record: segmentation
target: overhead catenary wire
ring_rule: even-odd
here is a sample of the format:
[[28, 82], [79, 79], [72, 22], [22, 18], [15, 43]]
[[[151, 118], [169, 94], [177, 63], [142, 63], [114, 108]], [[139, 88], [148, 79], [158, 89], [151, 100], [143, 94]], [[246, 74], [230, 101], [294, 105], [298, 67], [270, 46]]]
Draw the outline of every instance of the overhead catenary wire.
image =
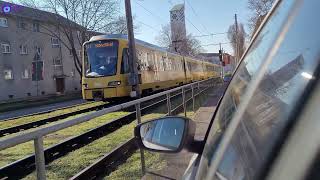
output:
[[136, 1], [134, 1], [134, 2], [146, 11], [150, 14], [155, 17], [161, 21], [166, 23], [168, 21], [166, 21], [156, 14], [149, 10], [140, 3]]
[[[135, 19], [135, 21], [153, 30], [156, 32], [159, 32], [159, 30], [150, 25], [143, 22], [139, 20]], [[124, 16], [126, 16], [124, 13], [119, 10], [116, 10], [116, 11]]]
[[209, 36], [220, 35], [226, 34], [229, 32], [223, 32], [219, 33], [212, 33], [201, 35], [195, 35], [192, 37], [205, 37]]
[[[194, 15], [199, 19], [200, 19], [200, 18], [191, 4], [188, 0], [185, 0], [190, 7]], [[207, 33], [210, 33], [204, 24], [199, 20], [200, 21], [199, 22], [204, 29]]]
[[224, 42], [220, 43], [216, 43], [201, 45], [204, 46], [216, 46], [224, 44], [230, 44], [233, 42]]

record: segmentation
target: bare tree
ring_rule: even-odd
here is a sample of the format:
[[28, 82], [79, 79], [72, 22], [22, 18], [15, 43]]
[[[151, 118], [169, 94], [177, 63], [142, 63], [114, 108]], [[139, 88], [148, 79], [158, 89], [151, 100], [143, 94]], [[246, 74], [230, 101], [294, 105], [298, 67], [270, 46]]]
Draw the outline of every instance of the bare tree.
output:
[[229, 27], [228, 32], [228, 39], [230, 40], [235, 56], [238, 56], [236, 57], [240, 58], [244, 52], [246, 47], [245, 46], [246, 33], [244, 29], [243, 24], [239, 23], [238, 26], [238, 31], [236, 34], [236, 25], [234, 24]]
[[[116, 18], [116, 19], [109, 23], [109, 25], [105, 27], [104, 32], [111, 34], [127, 34], [127, 26], [126, 17], [124, 16], [120, 16]], [[139, 30], [139, 26], [135, 24], [134, 24], [133, 28], [135, 33], [137, 33]], [[133, 21], [135, 18], [136, 17], [133, 17]]]
[[251, 17], [249, 19], [249, 27], [253, 34], [257, 28], [261, 23], [264, 18], [271, 8], [275, 0], [248, 0], [248, 8], [252, 13]]
[[[117, 12], [118, 1], [114, 0], [45, 0], [40, 2], [33, 0], [21, 0], [21, 3], [27, 6], [42, 10], [48, 11], [54, 14], [56, 18], [48, 19], [48, 24], [42, 24], [41, 27], [47, 31], [50, 36], [58, 38], [61, 44], [63, 44], [72, 54], [74, 61], [75, 66], [81, 77], [82, 75], [82, 71], [81, 66], [82, 66], [80, 54], [77, 53], [83, 43], [89, 39], [92, 35], [99, 34], [96, 32], [103, 32], [115, 19]], [[50, 28], [51, 25], [55, 26], [57, 30]]]
[[156, 38], [157, 43], [161, 46], [167, 48], [169, 50], [172, 44], [171, 31], [170, 26], [168, 23], [167, 25], [163, 25], [161, 30], [160, 30], [159, 34]]
[[[170, 51], [176, 52], [180, 54], [185, 55], [195, 56], [199, 54], [200, 52], [204, 52], [204, 50], [201, 45], [200, 41], [195, 38], [190, 34], [189, 34], [185, 37], [184, 37], [179, 33], [171, 33], [171, 28], [169, 24], [162, 26], [162, 30], [161, 28], [159, 35], [156, 38], [157, 43], [161, 46], [166, 48]], [[179, 30], [175, 30], [175, 32], [180, 32]]]

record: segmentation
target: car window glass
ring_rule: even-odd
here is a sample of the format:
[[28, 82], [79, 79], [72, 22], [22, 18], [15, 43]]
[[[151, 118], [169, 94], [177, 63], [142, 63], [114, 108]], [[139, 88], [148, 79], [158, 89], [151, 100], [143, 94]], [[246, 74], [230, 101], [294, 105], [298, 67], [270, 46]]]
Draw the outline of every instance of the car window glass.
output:
[[268, 20], [266, 24], [259, 33], [252, 44], [241, 64], [234, 76], [223, 98], [214, 120], [213, 124], [210, 130], [209, 134], [202, 156], [199, 168], [198, 175], [201, 178], [206, 172], [211, 164], [217, 146], [226, 128], [233, 116], [240, 102], [242, 97], [246, 91], [246, 86], [250, 83], [252, 78], [259, 72], [259, 69], [265, 57], [268, 50], [272, 45], [275, 39], [281, 25], [286, 19], [286, 15], [292, 3], [286, 1], [286, 5], [278, 8]]
[[[274, 57], [264, 73], [262, 78], [249, 103], [234, 134], [216, 174], [216, 179], [257, 179], [259, 174], [267, 161], [270, 157], [271, 151], [284, 128], [290, 121], [289, 117], [299, 102], [307, 84], [312, 82], [315, 69], [319, 64], [320, 46], [320, 38], [317, 34], [320, 30], [320, 24], [305, 20], [312, 19], [320, 6], [320, 2], [303, 1], [301, 5], [297, 4], [300, 8], [293, 21]], [[249, 72], [244, 79], [250, 79], [251, 76]]]

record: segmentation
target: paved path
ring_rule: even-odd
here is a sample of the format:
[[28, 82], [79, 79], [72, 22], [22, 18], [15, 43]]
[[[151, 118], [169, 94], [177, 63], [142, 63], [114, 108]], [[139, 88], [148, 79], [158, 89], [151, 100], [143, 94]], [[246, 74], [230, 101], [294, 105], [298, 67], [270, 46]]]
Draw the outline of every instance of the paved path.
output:
[[[161, 154], [162, 159], [163, 159], [167, 162], [167, 166], [163, 169], [159, 171], [148, 170], [147, 174], [141, 179], [146, 180], [152, 179], [153, 180], [163, 179], [167, 180], [174, 179], [181, 179], [186, 169], [193, 154], [186, 151], [183, 151], [177, 154]], [[196, 128], [195, 139], [203, 139], [207, 130], [209, 123], [213, 116], [216, 106], [226, 87], [226, 85], [221, 85], [223, 86], [215, 87], [208, 91], [208, 96], [207, 100], [202, 107], [199, 108], [195, 115], [193, 119], [196, 123]]]
[[86, 102], [85, 100], [81, 99], [77, 99], [75, 100], [71, 100], [63, 102], [55, 103], [47, 105], [39, 106], [41, 107], [36, 107], [21, 109], [15, 111], [11, 111], [3, 113], [0, 113], [0, 121], [6, 119], [15, 117], [20, 116], [36, 113], [40, 112], [53, 110], [58, 108], [62, 108], [68, 106], [70, 106], [83, 103]]

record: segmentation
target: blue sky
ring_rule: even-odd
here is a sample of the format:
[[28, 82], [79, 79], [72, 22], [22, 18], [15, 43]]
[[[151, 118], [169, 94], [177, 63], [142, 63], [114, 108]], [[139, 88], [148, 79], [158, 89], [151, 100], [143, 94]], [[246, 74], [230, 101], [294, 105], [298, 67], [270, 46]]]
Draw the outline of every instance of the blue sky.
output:
[[[186, 27], [187, 33], [191, 33], [195, 36], [204, 35], [212, 33], [222, 33], [227, 31], [229, 26], [234, 23], [234, 14], [237, 13], [238, 17], [238, 21], [244, 24], [248, 33], [247, 27], [248, 19], [250, 13], [247, 8], [247, 0], [131, 0], [132, 12], [135, 17], [135, 23], [138, 24], [139, 28], [138, 32], [135, 37], [153, 44], [157, 44], [156, 40], [156, 36], [158, 36], [162, 26], [169, 23], [169, 11], [174, 5], [178, 4], [185, 3]], [[204, 46], [209, 44], [228, 43], [229, 41], [226, 34], [203, 37], [196, 38], [201, 41], [201, 43], [207, 52], [218, 52], [219, 47], [218, 45], [212, 46]], [[230, 44], [221, 44], [227, 53], [233, 53]], [[120, 11], [123, 12], [121, 16], [125, 15], [124, 0], [119, 0], [120, 4]]]
[[[187, 18], [186, 23], [187, 32], [197, 36], [202, 34], [203, 35], [211, 33], [217, 33], [226, 32], [231, 24], [234, 23], [234, 14], [237, 13], [238, 17], [238, 22], [242, 22], [246, 27], [248, 22], [249, 12], [247, 8], [247, 0], [185, 0], [185, 13]], [[169, 23], [169, 11], [175, 4], [184, 3], [184, 0], [131, 0], [132, 12], [135, 17], [136, 23], [139, 24], [139, 32], [134, 36], [137, 38], [151, 43], [156, 44], [156, 39], [154, 38], [158, 35], [162, 25]], [[230, 42], [228, 41], [226, 33], [221, 35], [211, 36], [198, 38], [201, 42], [202, 45]], [[217, 52], [220, 46], [203, 46], [207, 52]], [[228, 44], [223, 44], [222, 46], [228, 53], [232, 53], [232, 47]], [[124, 2], [121, 5], [121, 10], [124, 11]], [[194, 9], [195, 13], [193, 12], [192, 8]], [[194, 28], [192, 24], [194, 24]]]

